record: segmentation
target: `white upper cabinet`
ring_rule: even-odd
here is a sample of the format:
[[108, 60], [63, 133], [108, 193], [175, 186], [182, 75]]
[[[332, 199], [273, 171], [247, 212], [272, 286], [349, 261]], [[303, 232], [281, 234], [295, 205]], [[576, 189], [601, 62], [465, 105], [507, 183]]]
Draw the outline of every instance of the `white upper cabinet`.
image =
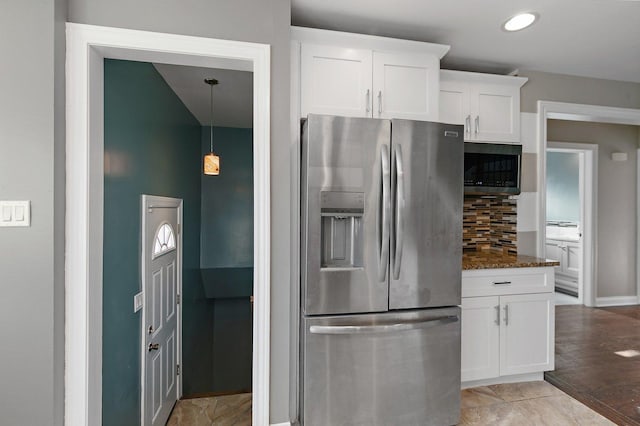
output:
[[526, 78], [443, 70], [440, 74], [440, 121], [457, 124], [463, 124], [465, 128], [465, 140], [479, 142], [505, 142], [518, 143], [520, 139], [520, 88], [527, 82]]
[[438, 94], [439, 59], [434, 55], [373, 52], [373, 95], [375, 96], [373, 117], [380, 118], [399, 118], [421, 120], [437, 120], [438, 110]]
[[340, 47], [303, 44], [301, 50], [301, 73], [302, 77], [301, 104], [302, 116], [312, 113], [337, 115], [355, 117], [371, 116], [372, 104], [372, 52], [368, 50], [351, 49]]
[[[292, 100], [296, 102], [296, 92], [300, 92], [299, 117], [305, 117], [310, 113], [327, 114], [356, 117], [397, 118], [437, 121], [439, 113], [439, 88], [440, 58], [449, 50], [448, 46], [420, 42], [305, 28], [292, 27], [293, 50], [299, 49], [299, 76], [295, 75], [297, 70], [292, 68], [293, 75]], [[291, 58], [297, 58], [295, 52]]]

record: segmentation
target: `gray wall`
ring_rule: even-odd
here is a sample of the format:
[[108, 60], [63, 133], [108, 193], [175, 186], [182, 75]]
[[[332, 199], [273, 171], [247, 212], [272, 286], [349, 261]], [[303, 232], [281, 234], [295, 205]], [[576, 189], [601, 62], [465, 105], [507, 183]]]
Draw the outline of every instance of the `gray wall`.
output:
[[[636, 157], [633, 152], [640, 142], [640, 136], [633, 132], [638, 132], [638, 127], [606, 125], [574, 122], [564, 122], [548, 125], [548, 140], [598, 143], [600, 145], [599, 196], [598, 268], [598, 297], [634, 295], [635, 291], [635, 243], [631, 244], [631, 240], [635, 239], [635, 222], [630, 219], [635, 216], [636, 207], [635, 203], [636, 191], [635, 165]], [[530, 78], [521, 91], [521, 112], [537, 113], [537, 101], [542, 100], [640, 109], [640, 84], [524, 70], [519, 75]], [[620, 151], [629, 151], [629, 160], [619, 170], [614, 166], [620, 164], [611, 165], [610, 154], [612, 147], [621, 145]], [[621, 193], [630, 195], [628, 199], [622, 200], [622, 204], [605, 206], [605, 202], [617, 202], [611, 198], [622, 198]], [[623, 239], [618, 246], [613, 246], [613, 235], [623, 235]], [[621, 222], [616, 224], [616, 218], [621, 215]], [[606, 216], [609, 212], [614, 213], [611, 217]], [[618, 181], [614, 180], [613, 176], [619, 176]], [[610, 170], [612, 175], [606, 176]]]
[[523, 70], [520, 75], [529, 79], [521, 90], [521, 111], [537, 113], [537, 100], [552, 101], [631, 108], [640, 108], [640, 84], [557, 74]]
[[547, 152], [546, 190], [547, 194], [546, 199], [546, 215], [547, 221], [566, 221], [579, 223], [580, 217], [579, 174], [580, 164], [579, 166], [580, 156], [578, 153], [563, 152]]
[[0, 200], [31, 200], [32, 224], [30, 228], [0, 228], [0, 282], [2, 289], [0, 296], [0, 376], [2, 380], [0, 387], [0, 423], [10, 425], [61, 425], [63, 420], [64, 311], [64, 38], [65, 2], [61, 0], [35, 1], [3, 0], [0, 6], [0, 94]]
[[[187, 0], [179, 2], [159, 2], [151, 0], [130, 1], [126, 0], [68, 0], [70, 22], [218, 38], [271, 44], [271, 204], [271, 271], [271, 394], [271, 423], [288, 421], [289, 333], [290, 252], [289, 105], [289, 46], [290, 0], [234, 0]], [[20, 21], [11, 16], [5, 18], [11, 22], [33, 22], [33, 17], [27, 15]], [[49, 164], [51, 157], [47, 157], [43, 163]], [[25, 157], [25, 166], [32, 163]], [[25, 79], [25, 87], [32, 82]], [[39, 77], [43, 69], [37, 69]], [[45, 33], [38, 28], [37, 34]]]
[[[599, 153], [598, 157], [597, 220], [597, 297], [627, 296], [636, 294], [636, 172], [637, 168], [636, 151], [638, 147], [639, 131], [637, 126], [616, 125], [596, 123], [587, 123], [558, 120], [548, 120], [548, 139], [555, 141], [577, 142], [598, 144]], [[628, 162], [615, 162], [611, 160], [611, 152], [628, 152]]]

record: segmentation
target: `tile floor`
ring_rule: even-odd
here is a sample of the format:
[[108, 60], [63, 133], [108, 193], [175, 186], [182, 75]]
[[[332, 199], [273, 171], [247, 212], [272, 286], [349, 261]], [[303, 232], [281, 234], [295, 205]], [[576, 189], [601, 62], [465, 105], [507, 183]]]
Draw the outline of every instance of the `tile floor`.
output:
[[166, 426], [251, 426], [251, 393], [244, 393], [244, 394], [188, 399], [178, 401]]
[[548, 383], [543, 381], [529, 382], [487, 386], [462, 390], [461, 417], [459, 425], [530, 426], [599, 425], [615, 425], [607, 419]]
[[[552, 426], [579, 425], [604, 426], [612, 423], [587, 407], [546, 382], [539, 381], [522, 383], [495, 385], [463, 390], [462, 395], [460, 425], [531, 426], [554, 425]], [[212, 425], [229, 426], [240, 426], [251, 425], [251, 394], [241, 394], [228, 396], [182, 400], [178, 402], [167, 425], [172, 426], [208, 426]]]

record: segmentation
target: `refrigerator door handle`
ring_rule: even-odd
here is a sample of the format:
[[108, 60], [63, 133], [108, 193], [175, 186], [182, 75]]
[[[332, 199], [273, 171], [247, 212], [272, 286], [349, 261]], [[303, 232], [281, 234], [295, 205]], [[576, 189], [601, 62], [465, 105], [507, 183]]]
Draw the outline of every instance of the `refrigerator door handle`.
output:
[[384, 333], [394, 333], [402, 331], [420, 330], [426, 328], [435, 327], [441, 325], [449, 324], [460, 320], [457, 315], [449, 315], [441, 317], [431, 318], [427, 320], [416, 322], [403, 322], [390, 324], [370, 325], [312, 325], [309, 329], [310, 334], [361, 334]]
[[399, 278], [403, 252], [405, 201], [404, 176], [404, 171], [401, 144], [396, 144], [394, 147], [394, 154], [396, 165], [395, 169], [396, 171], [396, 191], [395, 195], [396, 199], [395, 214], [395, 241], [394, 248], [393, 271], [393, 278], [397, 280]]
[[380, 254], [378, 272], [378, 280], [383, 283], [386, 279], [389, 261], [389, 250], [390, 228], [389, 220], [390, 212], [390, 175], [389, 152], [387, 145], [382, 145], [381, 150], [381, 158], [382, 180], [381, 190], [382, 194], [381, 217], [381, 226], [378, 226], [378, 230], [382, 230], [381, 238], [379, 241], [380, 246], [379, 251]]
[[417, 322], [405, 322], [388, 324], [357, 326], [324, 326], [316, 325], [310, 326], [309, 331], [312, 334], [343, 335], [348, 334], [367, 334], [378, 333], [401, 332], [427, 328], [452, 323], [459, 321], [459, 317], [456, 315], [432, 318]]

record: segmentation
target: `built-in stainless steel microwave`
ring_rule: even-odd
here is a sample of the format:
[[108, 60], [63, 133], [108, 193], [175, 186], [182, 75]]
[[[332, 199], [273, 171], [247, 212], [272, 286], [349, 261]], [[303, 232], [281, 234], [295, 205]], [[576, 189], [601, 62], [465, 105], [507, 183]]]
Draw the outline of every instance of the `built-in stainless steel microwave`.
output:
[[464, 194], [520, 194], [520, 178], [522, 146], [509, 144], [473, 143], [464, 143]]

